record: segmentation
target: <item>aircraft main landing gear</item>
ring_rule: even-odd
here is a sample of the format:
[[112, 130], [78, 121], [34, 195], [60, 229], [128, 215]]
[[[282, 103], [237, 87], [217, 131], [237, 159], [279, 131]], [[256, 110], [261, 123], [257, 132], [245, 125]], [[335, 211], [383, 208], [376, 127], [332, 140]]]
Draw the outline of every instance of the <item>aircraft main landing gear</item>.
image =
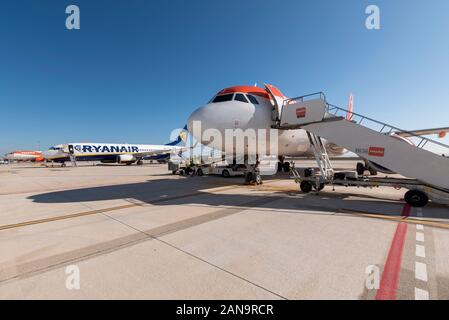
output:
[[375, 176], [378, 174], [377, 170], [376, 170], [368, 165], [364, 164], [359, 162], [358, 164], [357, 162], [356, 170], [359, 176], [363, 176], [364, 173], [367, 169], [370, 173], [370, 175]]
[[290, 172], [291, 168], [291, 166], [290, 162], [285, 162], [285, 156], [279, 156], [278, 167], [277, 171], [280, 172], [286, 172], [286, 173]]

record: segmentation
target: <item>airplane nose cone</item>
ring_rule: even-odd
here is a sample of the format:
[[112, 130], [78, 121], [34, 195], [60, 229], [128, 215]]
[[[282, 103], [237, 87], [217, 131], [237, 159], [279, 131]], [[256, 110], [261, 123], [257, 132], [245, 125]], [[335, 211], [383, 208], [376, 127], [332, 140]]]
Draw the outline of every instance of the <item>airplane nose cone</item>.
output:
[[203, 119], [202, 110], [203, 107], [201, 107], [197, 109], [189, 116], [187, 123], [188, 129], [189, 132], [193, 132], [193, 123], [196, 121], [200, 121], [201, 123]]
[[[216, 116], [214, 116], [214, 108], [209, 105], [205, 105], [195, 110], [190, 116], [187, 123], [189, 131], [197, 141], [201, 141], [201, 136], [203, 131], [209, 128], [213, 128], [217, 125], [216, 121]], [[195, 122], [195, 127], [194, 125]]]

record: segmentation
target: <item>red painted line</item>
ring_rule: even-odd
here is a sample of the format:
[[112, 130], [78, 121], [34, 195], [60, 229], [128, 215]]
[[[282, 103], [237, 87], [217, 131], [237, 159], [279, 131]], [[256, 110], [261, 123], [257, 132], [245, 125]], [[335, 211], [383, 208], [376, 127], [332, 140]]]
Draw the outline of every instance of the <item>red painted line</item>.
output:
[[[408, 227], [406, 223], [400, 222], [397, 227], [395, 234], [390, 247], [386, 263], [383, 272], [380, 284], [380, 287], [376, 295], [376, 300], [396, 300], [397, 288], [401, 267], [402, 256]], [[403, 217], [407, 217], [410, 215], [411, 207], [407, 204], [403, 206], [402, 215]]]
[[404, 217], [409, 217], [410, 215], [411, 210], [411, 206], [409, 204], [405, 204], [402, 210], [401, 216], [402, 215]]

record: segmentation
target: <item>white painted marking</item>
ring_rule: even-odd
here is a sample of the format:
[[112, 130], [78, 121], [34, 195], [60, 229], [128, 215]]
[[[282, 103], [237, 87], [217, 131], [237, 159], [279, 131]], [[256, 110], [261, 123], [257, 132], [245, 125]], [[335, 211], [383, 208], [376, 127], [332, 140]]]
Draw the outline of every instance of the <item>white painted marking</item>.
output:
[[416, 245], [416, 256], [418, 257], [425, 258], [425, 247], [422, 245]]
[[[427, 268], [426, 264], [419, 262], [415, 262], [415, 279], [420, 280], [426, 282], [428, 281]], [[429, 292], [423, 289], [415, 288], [415, 300], [429, 300]], [[424, 243], [425, 241], [425, 237], [423, 232], [418, 232], [424, 230], [424, 226], [419, 223], [416, 227], [417, 233], [416, 231], [416, 241]], [[422, 258], [426, 258], [425, 249], [425, 245], [416, 244], [416, 248], [415, 253], [416, 257]], [[421, 208], [417, 208], [417, 217], [423, 217], [423, 212]]]
[[428, 291], [417, 288], [415, 288], [415, 300], [429, 300], [429, 293]]
[[416, 235], [416, 241], [420, 242], [424, 242], [425, 241], [424, 238], [425, 240], [424, 235], [424, 233], [420, 232], [417, 232]]
[[419, 217], [423, 217], [423, 212], [422, 208], [417, 208], [417, 216]]
[[427, 282], [428, 279], [427, 274], [427, 269], [426, 264], [418, 262], [415, 262], [415, 278], [419, 280]]

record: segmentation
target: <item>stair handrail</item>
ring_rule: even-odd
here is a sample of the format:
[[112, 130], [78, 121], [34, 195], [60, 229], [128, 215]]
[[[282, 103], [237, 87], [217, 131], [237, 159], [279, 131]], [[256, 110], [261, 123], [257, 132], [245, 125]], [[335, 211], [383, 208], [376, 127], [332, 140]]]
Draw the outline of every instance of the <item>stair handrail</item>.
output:
[[[336, 106], [327, 102], [325, 94], [322, 92], [317, 92], [297, 97], [285, 99], [283, 103], [283, 107], [287, 106], [294, 103], [303, 102], [308, 98], [316, 96], [321, 99], [326, 103], [326, 113], [338, 117], [338, 114], [341, 110], [344, 114], [340, 115], [345, 117], [349, 114], [350, 115], [349, 120], [361, 125], [364, 120], [369, 121], [377, 124], [383, 126], [378, 132], [391, 135], [397, 133], [404, 133], [411, 137], [417, 138], [421, 141], [415, 146], [422, 149], [429, 143], [434, 144], [449, 150], [449, 145], [439, 142], [434, 140], [394, 126], [388, 124], [371, 118], [357, 113], [352, 111], [350, 113], [347, 109]], [[354, 117], [359, 117], [360, 119], [358, 122], [354, 121]], [[385, 128], [387, 130], [384, 132]]]
[[[412, 137], [418, 138], [422, 140], [415, 146], [422, 149], [429, 142], [440, 146], [449, 149], [449, 145], [439, 142], [434, 140], [414, 133], [388, 124], [371, 118], [354, 112], [350, 112], [346, 109], [330, 104], [326, 102], [327, 107], [326, 112], [334, 116], [338, 117], [338, 112], [340, 111], [346, 114], [350, 113], [349, 121], [353, 121], [359, 125], [365, 120], [375, 123], [382, 126], [382, 127], [378, 132], [386, 134], [404, 133]], [[354, 121], [355, 116], [361, 119], [358, 121]], [[385, 128], [387, 130], [384, 132]]]

